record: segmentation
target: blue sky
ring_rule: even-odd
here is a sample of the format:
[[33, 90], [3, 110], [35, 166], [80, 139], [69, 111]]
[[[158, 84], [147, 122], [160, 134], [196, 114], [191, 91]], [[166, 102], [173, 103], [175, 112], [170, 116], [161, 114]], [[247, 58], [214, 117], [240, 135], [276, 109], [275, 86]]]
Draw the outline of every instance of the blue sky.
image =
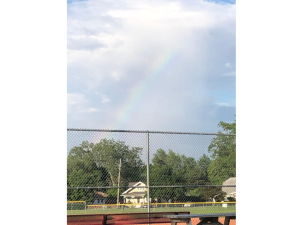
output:
[[68, 65], [68, 115], [67, 120], [69, 128], [129, 129], [140, 130], [158, 130], [204, 132], [218, 132], [217, 122], [222, 121], [231, 122], [235, 120], [236, 108], [236, 36], [235, 32], [236, 20], [236, 8], [235, 1], [226, 1], [180, 0], [176, 1], [160, 0], [142, 0], [138, 1], [130, 0], [119, 1], [115, 0], [88, 0], [84, 1], [68, 1], [68, 57], [67, 61]]

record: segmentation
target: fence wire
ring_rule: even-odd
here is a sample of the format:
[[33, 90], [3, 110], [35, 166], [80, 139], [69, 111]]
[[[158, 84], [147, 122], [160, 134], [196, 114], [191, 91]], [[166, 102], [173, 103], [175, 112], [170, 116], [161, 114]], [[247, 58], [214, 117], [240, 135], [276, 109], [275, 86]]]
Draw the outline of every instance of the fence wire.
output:
[[200, 213], [235, 212], [236, 192], [236, 136], [231, 134], [194, 133], [174, 132], [143, 131], [105, 130], [67, 129], [67, 204], [68, 214], [99, 213], [137, 212], [174, 211], [188, 211]]

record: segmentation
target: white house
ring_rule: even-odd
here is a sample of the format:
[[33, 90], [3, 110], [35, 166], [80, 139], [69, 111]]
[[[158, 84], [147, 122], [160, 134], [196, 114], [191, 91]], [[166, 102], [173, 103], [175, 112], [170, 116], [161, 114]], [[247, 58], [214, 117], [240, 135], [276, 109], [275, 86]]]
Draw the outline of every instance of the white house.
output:
[[[141, 204], [146, 204], [147, 202], [147, 195], [146, 197], [147, 188], [145, 188], [146, 185], [142, 182], [130, 182], [129, 185], [129, 187], [131, 187], [121, 194], [124, 198], [124, 203], [137, 204], [136, 207], [141, 207], [140, 203]], [[151, 199], [150, 200], [151, 202]]]
[[236, 177], [230, 177], [230, 178], [225, 181], [224, 181], [222, 185], [234, 185], [234, 187], [222, 187], [222, 192], [223, 190], [226, 194], [225, 198], [226, 197], [227, 198], [228, 197], [232, 197], [236, 199]]

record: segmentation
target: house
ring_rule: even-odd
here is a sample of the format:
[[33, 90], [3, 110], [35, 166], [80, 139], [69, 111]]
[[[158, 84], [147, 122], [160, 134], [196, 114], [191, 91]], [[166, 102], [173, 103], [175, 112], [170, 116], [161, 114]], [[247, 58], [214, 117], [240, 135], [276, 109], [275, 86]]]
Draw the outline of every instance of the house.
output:
[[[231, 197], [232, 197], [236, 199], [236, 186], [232, 187], [222, 187], [222, 191], [226, 193], [226, 197], [225, 195], [226, 198]], [[236, 177], [230, 177], [230, 178], [225, 181], [224, 181], [222, 185], [236, 185]]]
[[108, 196], [108, 194], [101, 192], [96, 192], [94, 196], [94, 199], [92, 203], [94, 205], [100, 205], [105, 204], [107, 196]]
[[[147, 202], [147, 195], [146, 197], [147, 188], [145, 188], [146, 185], [142, 182], [130, 182], [129, 185], [129, 187], [131, 187], [120, 195], [124, 197], [124, 203], [128, 204], [137, 204], [136, 207], [140, 207], [141, 206], [140, 204], [148, 203]], [[151, 202], [151, 199], [150, 200]]]

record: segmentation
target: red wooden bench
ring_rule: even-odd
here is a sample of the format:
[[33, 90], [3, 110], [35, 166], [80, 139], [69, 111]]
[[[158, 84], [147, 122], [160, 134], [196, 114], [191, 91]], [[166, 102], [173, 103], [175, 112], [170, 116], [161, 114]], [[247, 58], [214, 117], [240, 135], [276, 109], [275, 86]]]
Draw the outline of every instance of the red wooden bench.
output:
[[67, 218], [67, 224], [70, 225], [103, 225], [105, 220], [105, 215], [103, 214], [89, 214], [87, 215], [68, 215]]
[[166, 215], [163, 217], [170, 218], [171, 220], [171, 225], [177, 225], [177, 223], [185, 223], [188, 225], [192, 225], [191, 218], [198, 218], [200, 219], [200, 223], [197, 224], [200, 225], [223, 225], [223, 224], [218, 221], [218, 218], [221, 217], [225, 217], [225, 220], [224, 225], [225, 225], [229, 225], [231, 219], [236, 219], [236, 213], [217, 213], [213, 214], [199, 214], [179, 215]]
[[191, 213], [189, 212], [155, 212], [151, 213], [134, 213], [112, 214], [97, 214], [75, 215], [68, 215], [67, 218], [67, 224], [70, 225], [110, 225], [114, 224], [114, 225], [137, 224], [152, 224], [167, 223], [171, 223], [171, 222], [170, 218], [167, 218], [163, 216], [166, 215], [186, 215]]

